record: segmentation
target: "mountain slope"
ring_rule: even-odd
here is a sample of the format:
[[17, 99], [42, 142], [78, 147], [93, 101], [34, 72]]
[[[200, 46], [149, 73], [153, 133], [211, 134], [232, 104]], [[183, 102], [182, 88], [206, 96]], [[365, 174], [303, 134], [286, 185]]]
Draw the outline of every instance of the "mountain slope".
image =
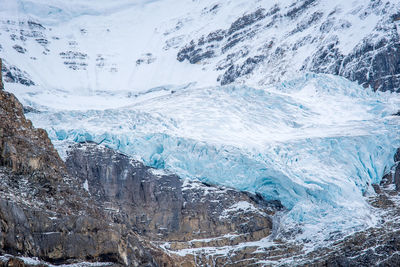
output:
[[399, 85], [399, 38], [400, 8], [397, 1], [343, 1], [335, 2], [319, 0], [295, 1], [231, 1], [227, 2], [205, 1], [187, 1], [177, 4], [175, 0], [161, 1], [131, 1], [121, 0], [110, 3], [106, 1], [77, 1], [67, 4], [62, 1], [14, 1], [2, 0], [0, 54], [5, 60], [6, 81], [40, 86], [41, 90], [29, 89], [35, 93], [43, 94], [43, 88], [62, 94], [66, 91], [75, 94], [92, 95], [96, 92], [128, 90], [134, 92], [171, 84], [182, 85], [195, 82], [200, 86], [223, 84], [237, 82], [256, 87], [292, 78], [300, 72], [321, 72], [344, 76], [365, 86], [371, 86], [376, 90], [398, 91]]
[[[357, 234], [375, 227], [385, 232], [392, 227], [381, 220], [373, 202], [397, 194], [390, 184], [381, 195], [377, 186], [394, 172], [394, 184], [398, 177], [393, 156], [400, 143], [399, 113], [400, 107], [400, 46], [399, 42], [400, 6], [399, 1], [336, 1], [320, 0], [248, 1], [106, 0], [53, 0], [0, 0], [0, 56], [5, 58], [2, 70], [7, 90], [16, 94], [24, 106], [24, 112], [34, 125], [45, 129], [63, 160], [72, 154], [81, 160], [69, 159], [76, 171], [77, 185], [102, 200], [115, 200], [118, 207], [129, 207], [125, 217], [114, 211], [106, 214], [110, 220], [129, 220], [128, 227], [157, 243], [157, 255], [188, 258], [191, 263], [199, 257], [208, 264], [222, 253], [221, 262], [233, 255], [232, 265], [240, 264], [241, 257], [255, 264], [290, 264], [297, 261], [307, 263], [310, 259], [299, 254], [312, 255], [322, 248], [341, 242], [337, 251], [327, 249], [331, 256], [346, 249], [346, 235], [359, 241]], [[232, 219], [235, 211], [258, 212], [253, 207], [267, 205], [265, 200], [284, 205], [274, 217], [264, 216], [261, 225], [232, 226], [229, 231], [218, 231], [219, 237], [202, 235], [201, 229], [212, 226], [226, 228], [225, 218]], [[203, 211], [198, 233], [180, 220], [188, 214], [183, 211], [187, 204], [195, 211]], [[231, 193], [220, 195], [205, 188], [210, 184], [230, 187], [233, 195], [240, 194], [231, 205], [227, 201]], [[24, 170], [37, 165], [19, 161], [12, 152], [12, 163]], [[102, 149], [90, 144], [71, 152], [75, 143], [94, 142], [109, 147]], [[192, 233], [174, 240], [173, 229], [191, 229]], [[146, 229], [138, 213], [147, 214], [154, 225]], [[169, 214], [165, 205], [171, 199], [173, 206], [183, 207]], [[241, 235], [261, 229], [264, 236], [250, 234], [250, 241]], [[141, 203], [155, 209], [149, 212], [135, 207]], [[198, 195], [207, 195], [206, 204], [213, 208], [201, 209], [205, 199]], [[168, 230], [142, 234], [151, 228]], [[391, 236], [376, 243], [385, 246]], [[249, 199], [251, 205], [241, 203], [240, 199]], [[192, 191], [192, 182], [202, 189]], [[270, 255], [277, 248], [278, 258]], [[98, 204], [105, 211], [110, 206]], [[168, 239], [157, 239], [167, 233]], [[396, 202], [391, 210], [396, 213]], [[326, 258], [317, 253], [323, 262]], [[42, 130], [42, 140], [47, 138]], [[135, 176], [137, 170], [143, 177]], [[144, 200], [136, 195], [145, 195]]]

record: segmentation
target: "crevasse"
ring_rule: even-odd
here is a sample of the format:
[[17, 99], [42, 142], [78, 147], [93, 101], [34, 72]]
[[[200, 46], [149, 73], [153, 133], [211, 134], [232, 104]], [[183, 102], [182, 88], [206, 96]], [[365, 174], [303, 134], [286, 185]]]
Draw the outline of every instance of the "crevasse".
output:
[[399, 118], [392, 115], [399, 106], [400, 100], [397, 94], [372, 92], [342, 78], [328, 75], [309, 74], [294, 80], [285, 82], [269, 88], [257, 89], [241, 86], [202, 88], [189, 87], [142, 101], [138, 98], [130, 105], [119, 109], [67, 111], [55, 110], [27, 114], [36, 126], [45, 128], [60, 151], [66, 150], [68, 142], [94, 141], [140, 158], [148, 165], [156, 168], [167, 169], [181, 176], [260, 193], [267, 199], [278, 199], [290, 210], [283, 222], [310, 225], [320, 225], [319, 229], [348, 229], [372, 223], [374, 219], [362, 195], [370, 190], [370, 185], [378, 182], [393, 163], [393, 154], [399, 145]]

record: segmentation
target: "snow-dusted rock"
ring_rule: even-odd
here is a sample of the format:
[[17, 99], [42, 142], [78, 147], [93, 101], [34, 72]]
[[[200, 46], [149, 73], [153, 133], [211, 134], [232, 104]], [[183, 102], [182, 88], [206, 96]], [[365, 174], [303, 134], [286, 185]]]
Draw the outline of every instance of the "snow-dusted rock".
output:
[[9, 78], [7, 82], [28, 85], [37, 85], [46, 90], [60, 89], [70, 92], [82, 92], [126, 90], [140, 92], [156, 87], [168, 85], [182, 85], [194, 82], [201, 86], [236, 83], [259, 87], [286, 80], [305, 72], [329, 73], [342, 76], [375, 90], [388, 91], [399, 91], [400, 65], [399, 51], [400, 7], [398, 1], [370, 1], [366, 0], [348, 1], [311, 0], [259, 1], [187, 1], [183, 3], [175, 0], [161, 1], [141, 1], [129, 2], [125, 0], [93, 2], [89, 1], [69, 2], [42, 0], [38, 2], [1, 0], [0, 56], [6, 59], [13, 68], [23, 70], [24, 79]]

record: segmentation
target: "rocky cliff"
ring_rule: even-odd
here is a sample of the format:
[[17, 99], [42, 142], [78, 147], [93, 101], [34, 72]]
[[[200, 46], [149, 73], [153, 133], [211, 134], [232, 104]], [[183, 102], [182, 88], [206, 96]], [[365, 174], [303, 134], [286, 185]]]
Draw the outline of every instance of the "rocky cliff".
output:
[[23, 113], [23, 107], [14, 95], [5, 91], [1, 91], [0, 99], [1, 103], [0, 124], [0, 149], [1, 153], [0, 164], [11, 168], [15, 173], [22, 174], [36, 173], [51, 182], [53, 180], [59, 180], [66, 174], [65, 165], [58, 155], [50, 141], [45, 130], [34, 128], [29, 120], [26, 119]]
[[[70, 151], [66, 162], [69, 170], [75, 176], [81, 178], [81, 183], [86, 186], [90, 195], [102, 202], [116, 221], [128, 223], [137, 233], [154, 241], [165, 241], [182, 242], [196, 239], [222, 237], [229, 234], [238, 236], [235, 241], [232, 237], [231, 242], [237, 242], [241, 240], [258, 240], [269, 235], [272, 228], [271, 214], [281, 206], [277, 203], [271, 203], [264, 201], [262, 197], [239, 192], [226, 188], [213, 186], [181, 179], [177, 175], [169, 174], [145, 166], [140, 162], [133, 160], [126, 156], [109, 149], [92, 144], [82, 144]], [[244, 203], [254, 208], [251, 212], [239, 212], [240, 210], [229, 209], [237, 203]]]
[[[262, 197], [229, 189], [181, 179], [175, 175], [164, 173], [158, 170], [146, 167], [141, 163], [110, 149], [90, 143], [78, 145], [70, 151], [66, 162], [69, 170], [75, 177], [79, 177], [81, 182], [87, 189], [90, 195], [98, 200], [111, 218], [117, 223], [121, 223], [142, 237], [165, 248], [168, 253], [179, 255], [177, 251], [207, 247], [231, 246], [246, 242], [258, 241], [270, 235], [272, 230], [272, 222], [271, 217], [276, 212], [284, 208], [277, 202], [267, 202]], [[183, 266], [193, 265], [195, 261], [194, 253], [189, 253], [178, 260]], [[220, 259], [221, 263], [227, 260], [226, 256]], [[206, 254], [199, 257], [207, 257]]]

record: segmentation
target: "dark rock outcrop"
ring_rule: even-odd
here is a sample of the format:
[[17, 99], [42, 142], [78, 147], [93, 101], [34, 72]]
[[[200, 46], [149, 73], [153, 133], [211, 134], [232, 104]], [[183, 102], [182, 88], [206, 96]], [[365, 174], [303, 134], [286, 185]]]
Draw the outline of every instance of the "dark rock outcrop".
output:
[[2, 70], [4, 81], [11, 83], [18, 83], [26, 86], [30, 86], [35, 85], [31, 78], [27, 72], [22, 70], [15, 66], [9, 64], [5, 64], [8, 62], [3, 62], [1, 71]]
[[[237, 45], [242, 41], [252, 37], [259, 30], [260, 24], [253, 27], [256, 22], [258, 22], [268, 16], [275, 14], [280, 9], [275, 6], [270, 12], [266, 12], [262, 7], [253, 12], [248, 14], [245, 14], [234, 21], [229, 28], [225, 30], [221, 29], [217, 30], [199, 38], [197, 41], [193, 40], [179, 51], [177, 55], [177, 60], [180, 61], [188, 60], [192, 64], [200, 63], [206, 59], [215, 57], [221, 54], [227, 53], [230, 49]], [[238, 77], [251, 73], [255, 67], [257, 63], [260, 63], [264, 57], [261, 55], [246, 59], [244, 63], [239, 66], [228, 64], [229, 66], [221, 67], [224, 69], [228, 67], [224, 75], [224, 77], [220, 78], [222, 85], [230, 83], [234, 81]], [[227, 55], [227, 61], [232, 58], [232, 54]]]
[[340, 53], [337, 47], [338, 42], [332, 42], [321, 46], [318, 52], [313, 55], [308, 70], [315, 72], [329, 73], [342, 76], [354, 81], [358, 82], [365, 87], [371, 86], [374, 90], [385, 91], [394, 91], [399, 92], [400, 88], [400, 42], [396, 27], [390, 29], [386, 29], [385, 38], [376, 43], [368, 39], [364, 40], [354, 48], [352, 52], [346, 55]]
[[91, 195], [103, 203], [116, 222], [123, 222], [141, 235], [147, 237], [153, 241], [173, 241], [175, 244], [195, 239], [214, 238], [230, 234], [238, 235], [237, 240], [231, 239], [225, 241], [234, 243], [241, 241], [258, 240], [269, 235], [272, 228], [271, 214], [282, 207], [277, 203], [267, 202], [260, 197], [226, 188], [207, 185], [197, 182], [187, 180], [183, 181], [176, 175], [162, 173], [158, 170], [147, 167], [143, 164], [113, 150], [91, 143], [79, 144], [70, 151], [66, 163], [69, 170], [74, 176], [81, 178], [81, 183], [85, 185]]
[[28, 174], [36, 172], [38, 176], [49, 178], [48, 180], [59, 180], [66, 174], [65, 165], [54, 148], [44, 129], [37, 129], [33, 127], [31, 122], [25, 118], [23, 111], [23, 107], [13, 94], [4, 91], [0, 91], [0, 100], [1, 104], [0, 109], [0, 165], [10, 167], [15, 173], [22, 174]]
[[4, 87], [2, 75], [2, 66], [3, 62], [2, 64], [2, 59], [0, 59], [0, 90], [4, 90]]
[[394, 164], [391, 168], [389, 172], [384, 176], [381, 182], [381, 186], [387, 186], [392, 184], [396, 185], [395, 186], [396, 191], [400, 191], [400, 148], [398, 148], [394, 156]]
[[64, 60], [64, 65], [65, 65], [69, 68], [75, 70], [85, 70], [88, 65], [86, 61], [88, 56], [86, 53], [84, 53], [77, 51], [67, 51], [59, 53], [60, 57]]
[[233, 65], [225, 71], [220, 81], [222, 86], [231, 83], [235, 81], [237, 77], [240, 77], [244, 75], [249, 74], [256, 68], [259, 63], [265, 60], [265, 57], [261, 55], [253, 57], [251, 57], [247, 58], [244, 62], [244, 63], [238, 66]]
[[394, 172], [393, 177], [393, 181], [396, 186], [396, 190], [399, 191], [400, 191], [400, 147], [399, 150], [398, 148], [394, 157], [395, 165], [393, 167]]

